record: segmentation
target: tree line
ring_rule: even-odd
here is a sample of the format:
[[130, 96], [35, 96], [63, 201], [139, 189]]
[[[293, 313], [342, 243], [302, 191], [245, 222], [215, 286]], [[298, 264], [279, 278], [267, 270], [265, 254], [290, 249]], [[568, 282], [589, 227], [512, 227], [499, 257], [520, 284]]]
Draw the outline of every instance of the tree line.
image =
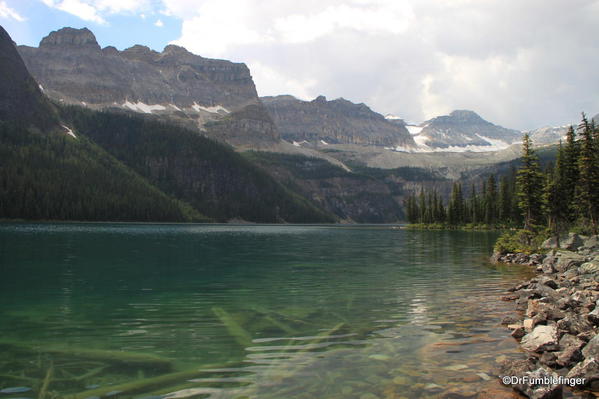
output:
[[582, 121], [576, 129], [572, 126], [568, 129], [564, 144], [560, 142], [555, 162], [542, 170], [528, 134], [523, 136], [521, 165], [519, 169], [501, 177], [491, 174], [479, 185], [472, 184], [466, 194], [462, 182], [454, 182], [449, 200], [445, 203], [436, 189], [422, 190], [407, 197], [404, 203], [408, 221], [413, 224], [437, 225], [450, 228], [468, 225], [494, 227], [522, 227], [526, 230], [536, 230], [547, 228], [556, 236], [574, 227], [582, 231], [597, 233], [599, 220], [599, 128], [583, 114]]

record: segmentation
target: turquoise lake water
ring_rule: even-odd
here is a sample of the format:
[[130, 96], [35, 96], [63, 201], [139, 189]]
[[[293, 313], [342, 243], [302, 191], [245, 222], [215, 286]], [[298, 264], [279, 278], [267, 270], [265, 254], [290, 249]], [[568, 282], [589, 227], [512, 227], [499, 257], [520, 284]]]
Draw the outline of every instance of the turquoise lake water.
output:
[[111, 224], [2, 224], [0, 234], [0, 389], [21, 387], [23, 392], [0, 393], [0, 399], [23, 398], [153, 397], [188, 398], [324, 398], [392, 399], [427, 397], [474, 397], [481, 389], [502, 389], [495, 378], [497, 362], [504, 357], [522, 356], [508, 331], [499, 324], [503, 316], [514, 313], [513, 304], [500, 301], [506, 289], [531, 274], [525, 267], [497, 267], [487, 262], [497, 233], [402, 230], [392, 226], [271, 226]]

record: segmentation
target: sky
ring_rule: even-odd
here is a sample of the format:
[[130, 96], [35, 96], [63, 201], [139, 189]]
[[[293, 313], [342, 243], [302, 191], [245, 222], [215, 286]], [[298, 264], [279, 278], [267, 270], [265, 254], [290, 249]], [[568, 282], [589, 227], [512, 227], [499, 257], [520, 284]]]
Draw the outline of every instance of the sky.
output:
[[599, 114], [599, 0], [217, 0], [0, 0], [0, 23], [17, 43], [35, 46], [51, 31], [67, 26], [92, 29], [102, 47], [112, 45], [122, 50], [135, 44], [142, 44], [160, 52], [167, 44], [178, 44], [201, 56], [246, 62], [252, 74], [260, 96], [290, 94], [308, 101], [322, 94], [331, 99], [342, 97], [357, 103], [363, 102], [379, 113], [396, 115], [412, 122], [418, 122], [459, 109], [473, 110], [489, 121], [506, 127], [524, 130], [548, 125], [559, 126], [577, 122], [582, 111], [592, 115]]

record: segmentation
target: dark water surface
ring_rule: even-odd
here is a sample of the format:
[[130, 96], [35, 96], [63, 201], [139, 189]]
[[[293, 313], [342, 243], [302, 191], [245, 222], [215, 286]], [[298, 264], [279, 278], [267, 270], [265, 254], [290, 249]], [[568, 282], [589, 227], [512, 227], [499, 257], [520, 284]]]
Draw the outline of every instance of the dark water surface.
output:
[[0, 388], [32, 388], [21, 393], [0, 393], [0, 398], [114, 397], [277, 398], [329, 398], [390, 399], [426, 397], [473, 397], [482, 389], [501, 389], [495, 379], [497, 362], [507, 356], [522, 356], [507, 330], [498, 324], [504, 315], [513, 313], [513, 305], [498, 300], [507, 288], [530, 274], [522, 267], [497, 267], [486, 262], [497, 233], [467, 232], [409, 231], [385, 226], [258, 226], [113, 224], [0, 224]]

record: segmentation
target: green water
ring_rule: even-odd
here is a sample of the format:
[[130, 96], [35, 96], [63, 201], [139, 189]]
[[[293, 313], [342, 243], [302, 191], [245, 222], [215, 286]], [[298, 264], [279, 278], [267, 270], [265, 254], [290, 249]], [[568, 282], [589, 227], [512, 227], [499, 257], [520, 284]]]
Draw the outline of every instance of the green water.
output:
[[[496, 267], [487, 262], [496, 233], [411, 231], [384, 226], [265, 226], [102, 224], [3, 224], [0, 231], [0, 388], [27, 387], [33, 390], [16, 394], [0, 394], [0, 398], [116, 397], [275, 398], [396, 398], [441, 397], [450, 393], [467, 398], [495, 383], [496, 362], [506, 356], [522, 356], [508, 331], [499, 325], [502, 316], [513, 313], [513, 305], [499, 300], [505, 289], [530, 273], [522, 267]], [[163, 375], [172, 375], [161, 381], [151, 380]], [[141, 383], [134, 388], [124, 384]]]

